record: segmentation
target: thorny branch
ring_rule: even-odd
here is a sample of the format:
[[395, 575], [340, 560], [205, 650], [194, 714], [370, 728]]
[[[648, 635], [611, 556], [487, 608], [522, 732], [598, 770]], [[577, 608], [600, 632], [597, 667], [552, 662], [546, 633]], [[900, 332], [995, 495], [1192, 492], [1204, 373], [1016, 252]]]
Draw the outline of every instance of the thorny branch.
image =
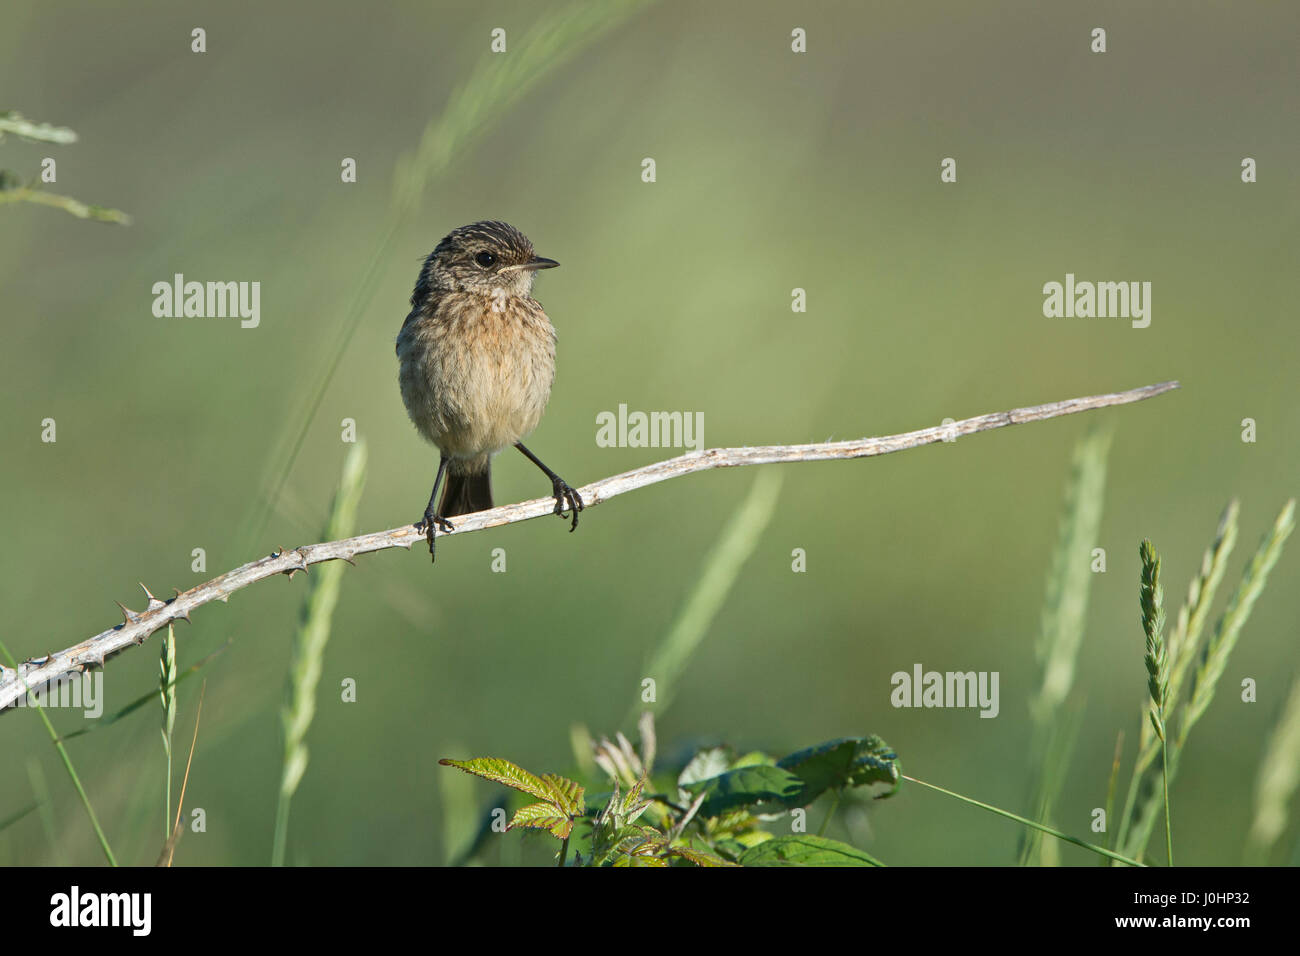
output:
[[[123, 607], [125, 621], [62, 651], [24, 661], [17, 669], [0, 667], [0, 712], [18, 699], [27, 687], [34, 689], [61, 676], [84, 670], [133, 645], [143, 644], [149, 635], [178, 619], [189, 621], [189, 612], [215, 600], [227, 601], [231, 593], [271, 576], [306, 571], [310, 565], [338, 559], [352, 561], [358, 555], [424, 542], [424, 534], [411, 525], [340, 540], [279, 550], [163, 601], [145, 590], [148, 605], [139, 612]], [[1172, 381], [1121, 392], [1086, 397], [990, 414], [898, 435], [827, 443], [710, 449], [686, 454], [594, 482], [579, 489], [587, 509], [618, 495], [673, 478], [721, 467], [873, 457], [1011, 425], [1039, 421], [1089, 410], [1141, 401], [1178, 388], [1179, 382]], [[555, 500], [549, 497], [504, 506], [455, 519], [455, 536], [552, 514]]]

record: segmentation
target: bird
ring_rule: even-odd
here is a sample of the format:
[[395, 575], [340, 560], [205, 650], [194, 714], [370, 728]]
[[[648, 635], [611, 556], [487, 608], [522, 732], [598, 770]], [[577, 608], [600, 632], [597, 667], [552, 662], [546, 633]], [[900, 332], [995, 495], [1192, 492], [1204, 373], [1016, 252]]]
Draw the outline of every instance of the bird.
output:
[[[547, 405], [555, 374], [556, 332], [541, 304], [531, 294], [537, 271], [558, 267], [556, 260], [537, 256], [529, 239], [519, 230], [503, 221], [483, 220], [456, 228], [444, 237], [424, 261], [410, 299], [411, 308], [396, 339], [401, 396], [409, 416], [419, 433], [439, 449], [440, 457], [432, 492], [417, 529], [426, 535], [432, 561], [436, 561], [435, 535], [455, 530], [449, 518], [493, 508], [490, 471], [492, 456], [513, 445], [550, 478], [557, 516], [570, 512], [572, 532], [585, 505], [581, 495], [521, 443], [537, 426]], [[437, 495], [445, 477], [446, 483], [440, 502]]]

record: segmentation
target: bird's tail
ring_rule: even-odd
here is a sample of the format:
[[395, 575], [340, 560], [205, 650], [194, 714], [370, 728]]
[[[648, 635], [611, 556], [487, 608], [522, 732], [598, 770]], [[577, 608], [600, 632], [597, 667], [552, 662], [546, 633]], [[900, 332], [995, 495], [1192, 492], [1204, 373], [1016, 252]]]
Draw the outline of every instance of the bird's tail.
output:
[[448, 518], [459, 515], [468, 514], [491, 509], [493, 505], [489, 468], [484, 468], [481, 472], [462, 474], [448, 471], [446, 484], [439, 508], [440, 516]]

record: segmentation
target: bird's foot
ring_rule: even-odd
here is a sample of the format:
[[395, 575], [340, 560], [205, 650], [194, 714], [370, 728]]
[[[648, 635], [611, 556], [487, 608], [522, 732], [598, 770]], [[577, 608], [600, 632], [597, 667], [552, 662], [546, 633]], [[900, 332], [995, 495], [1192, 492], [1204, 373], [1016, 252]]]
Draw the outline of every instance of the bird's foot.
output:
[[578, 521], [578, 513], [584, 509], [584, 502], [579, 492], [558, 477], [553, 480], [553, 492], [556, 504], [553, 513], [563, 518], [566, 509], [571, 512], [571, 523], [570, 532], [576, 529]]
[[425, 512], [422, 521], [416, 524], [416, 529], [425, 533], [432, 561], [436, 561], [435, 544], [435, 536], [437, 531], [449, 533], [455, 530], [451, 522], [430, 510]]

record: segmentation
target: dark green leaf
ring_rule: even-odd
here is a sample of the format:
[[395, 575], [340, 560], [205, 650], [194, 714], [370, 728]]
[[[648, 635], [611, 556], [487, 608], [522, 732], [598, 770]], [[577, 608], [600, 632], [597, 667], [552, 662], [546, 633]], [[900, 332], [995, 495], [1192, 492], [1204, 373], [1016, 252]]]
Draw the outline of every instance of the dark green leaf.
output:
[[755, 765], [738, 768], [708, 779], [689, 784], [684, 788], [693, 795], [708, 794], [698, 814], [702, 817], [713, 817], [731, 809], [776, 801], [783, 804], [803, 789], [803, 782], [795, 775], [778, 767], [766, 765]]
[[856, 866], [884, 866], [880, 862], [864, 852], [848, 844], [812, 835], [799, 834], [776, 837], [750, 848], [740, 855], [739, 861], [742, 866], [814, 866], [833, 867]]
[[804, 782], [804, 788], [798, 795], [802, 806], [810, 803], [828, 789], [849, 786], [855, 756], [860, 738], [840, 738], [794, 753], [777, 762], [777, 766], [792, 772]]
[[805, 788], [789, 806], [806, 806], [827, 789], [834, 788], [868, 786], [873, 797], [882, 798], [892, 795], [899, 785], [899, 771], [896, 753], [878, 736], [873, 735], [862, 738], [840, 738], [794, 753], [777, 762], [777, 766], [796, 774], [805, 784]]

